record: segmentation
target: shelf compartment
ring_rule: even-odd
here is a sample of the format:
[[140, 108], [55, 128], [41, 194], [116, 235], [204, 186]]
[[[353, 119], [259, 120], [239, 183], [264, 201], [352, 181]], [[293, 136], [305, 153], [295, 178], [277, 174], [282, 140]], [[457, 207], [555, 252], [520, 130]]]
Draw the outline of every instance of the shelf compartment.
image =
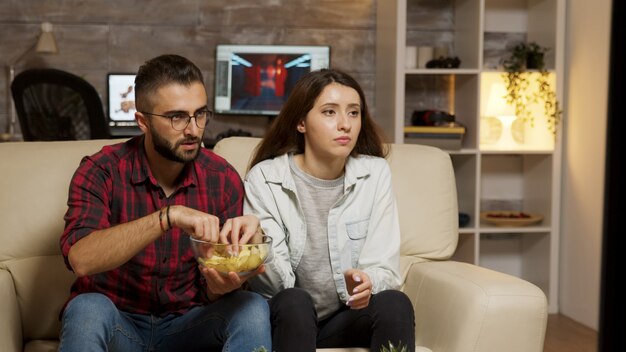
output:
[[[480, 211], [501, 210], [523, 211], [534, 214], [540, 214], [544, 217], [542, 222], [536, 226], [528, 227], [550, 227], [552, 223], [551, 209], [552, 205], [552, 154], [491, 154], [480, 156], [481, 166]], [[487, 223], [480, 226], [490, 227]]]
[[406, 37], [405, 46], [420, 46], [443, 47], [448, 49], [448, 56], [452, 57], [457, 56], [461, 61], [461, 68], [479, 68], [480, 56], [479, 49], [481, 5], [481, 0], [424, 1], [408, 0], [406, 4]]
[[476, 126], [478, 106], [478, 75], [406, 75], [405, 86], [404, 126], [410, 126], [412, 113], [417, 110], [441, 110], [455, 115], [455, 120], [466, 127], [466, 132], [463, 139], [462, 148], [476, 148], [477, 130]]
[[501, 67], [501, 61], [508, 57], [510, 49], [520, 42], [535, 42], [549, 49], [545, 57], [546, 67], [552, 70], [555, 66], [555, 52], [557, 37], [557, 17], [558, 0], [484, 0], [484, 4], [483, 67], [487, 69], [496, 69]]
[[[526, 106], [530, 117], [515, 117], [515, 107], [507, 102], [507, 92], [505, 80], [506, 72], [483, 72], [480, 79], [480, 132], [479, 145], [481, 150], [488, 151], [527, 151], [552, 152], [555, 147], [555, 135], [552, 130], [556, 120], [547, 115], [542, 101], [534, 101], [539, 90], [538, 78], [544, 79], [539, 72], [524, 72], [529, 86], [520, 91], [520, 95], [528, 97]], [[553, 72], [548, 74], [545, 78], [552, 87], [556, 87], [556, 76]]]
[[497, 233], [480, 234], [479, 253], [479, 265], [494, 270], [522, 278], [538, 286], [549, 296], [550, 274], [550, 232], [534, 233], [501, 232]]

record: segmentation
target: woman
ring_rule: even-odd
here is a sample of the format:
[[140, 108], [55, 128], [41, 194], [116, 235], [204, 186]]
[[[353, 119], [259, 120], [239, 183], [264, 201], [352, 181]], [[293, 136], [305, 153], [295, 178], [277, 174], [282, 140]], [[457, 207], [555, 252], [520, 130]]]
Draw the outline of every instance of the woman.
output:
[[269, 297], [274, 351], [315, 351], [316, 347], [369, 347], [374, 352], [391, 343], [406, 345], [410, 351], [414, 350], [414, 319], [412, 306], [406, 295], [397, 290], [401, 282], [398, 269], [400, 237], [396, 206], [391, 183], [391, 176], [381, 138], [369, 114], [362, 89], [352, 77], [338, 70], [325, 69], [309, 73], [299, 81], [257, 150], [245, 180], [246, 198], [243, 212], [257, 215], [265, 232], [273, 238], [273, 260], [266, 265], [266, 272], [249, 282], [253, 289]]

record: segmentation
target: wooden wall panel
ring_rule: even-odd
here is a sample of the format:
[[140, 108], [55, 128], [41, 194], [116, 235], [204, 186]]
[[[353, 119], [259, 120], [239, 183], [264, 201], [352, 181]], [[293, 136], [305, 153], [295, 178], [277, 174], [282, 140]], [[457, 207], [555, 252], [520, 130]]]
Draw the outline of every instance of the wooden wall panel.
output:
[[[352, 74], [361, 82], [374, 111], [375, 35], [375, 0], [179, 0], [175, 1], [159, 0], [142, 1], [136, 0], [113, 0], [105, 1], [83, 0], [46, 1], [30, 0], [2, 0], [0, 4], [0, 64], [6, 65], [27, 50], [38, 38], [41, 22], [52, 21], [59, 50], [58, 55], [39, 55], [31, 52], [15, 66], [17, 72], [30, 67], [53, 67], [69, 71], [87, 79], [99, 91], [104, 105], [106, 101], [106, 73], [111, 72], [135, 72], [142, 63], [155, 56], [166, 53], [175, 53], [188, 57], [203, 70], [209, 96], [212, 96], [215, 44], [290, 44], [331, 46], [331, 64]], [[263, 117], [249, 117], [227, 116], [216, 119], [207, 133], [210, 138], [229, 128], [241, 128], [261, 136], [270, 119]], [[8, 114], [6, 95], [7, 76], [4, 71], [0, 75], [0, 129], [4, 131]]]

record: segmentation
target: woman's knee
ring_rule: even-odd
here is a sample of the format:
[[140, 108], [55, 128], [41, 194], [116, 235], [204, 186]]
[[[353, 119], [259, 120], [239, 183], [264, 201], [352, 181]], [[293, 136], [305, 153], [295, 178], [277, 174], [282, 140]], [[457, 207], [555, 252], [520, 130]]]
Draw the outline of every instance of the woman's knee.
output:
[[411, 301], [405, 293], [397, 290], [386, 290], [380, 292], [372, 297], [371, 303], [375, 308], [378, 315], [385, 317], [391, 317], [396, 319], [399, 317], [405, 317], [411, 320], [414, 320], [414, 310]]
[[309, 309], [314, 307], [313, 300], [311, 296], [306, 290], [299, 288], [289, 288], [280, 292], [270, 299], [270, 305], [272, 310], [278, 310]]
[[298, 288], [289, 288], [280, 292], [270, 299], [269, 303], [272, 317], [275, 318], [280, 316], [285, 317], [293, 317], [294, 319], [298, 319], [310, 316], [317, 318], [313, 300], [310, 294], [305, 290]]

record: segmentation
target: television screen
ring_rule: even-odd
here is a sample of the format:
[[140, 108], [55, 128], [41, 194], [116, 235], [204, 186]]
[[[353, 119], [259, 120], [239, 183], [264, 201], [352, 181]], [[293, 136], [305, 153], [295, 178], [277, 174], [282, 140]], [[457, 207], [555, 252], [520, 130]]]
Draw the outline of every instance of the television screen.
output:
[[136, 110], [135, 105], [134, 84], [135, 74], [125, 73], [109, 73], [107, 78], [108, 96], [108, 120], [110, 132], [114, 136], [130, 136], [140, 134], [141, 130], [137, 126], [134, 115]]
[[217, 114], [264, 115], [276, 116], [290, 93], [298, 79], [310, 71], [329, 67], [330, 55], [330, 46], [249, 45], [218, 45], [216, 49], [216, 62], [214, 108]]

